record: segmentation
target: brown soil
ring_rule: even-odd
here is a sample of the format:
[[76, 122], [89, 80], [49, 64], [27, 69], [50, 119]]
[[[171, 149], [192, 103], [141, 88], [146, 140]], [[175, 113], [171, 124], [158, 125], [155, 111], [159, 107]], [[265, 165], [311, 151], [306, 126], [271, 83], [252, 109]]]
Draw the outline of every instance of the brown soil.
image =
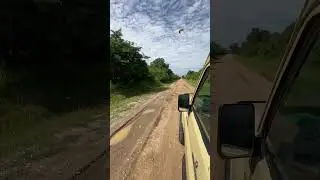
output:
[[[182, 179], [182, 159], [184, 152], [184, 147], [178, 142], [179, 113], [177, 110], [177, 96], [181, 93], [193, 92], [192, 87], [182, 80], [178, 80], [175, 85], [171, 86], [168, 92], [152, 103], [145, 108], [145, 112], [136, 118], [130, 127], [130, 131], [126, 138], [118, 144], [111, 147], [110, 154], [110, 158], [111, 168], [110, 166], [111, 179], [131, 179], [129, 180], [148, 179], [160, 180], [167, 179], [173, 179], [177, 180]], [[136, 127], [140, 125], [140, 128], [134, 128]], [[146, 123], [141, 122], [146, 121]]]

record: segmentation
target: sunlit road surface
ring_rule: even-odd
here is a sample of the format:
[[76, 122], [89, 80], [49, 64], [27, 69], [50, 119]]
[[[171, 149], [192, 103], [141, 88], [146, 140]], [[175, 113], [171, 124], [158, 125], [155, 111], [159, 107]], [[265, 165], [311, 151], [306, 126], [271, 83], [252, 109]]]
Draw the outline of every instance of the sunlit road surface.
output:
[[184, 149], [178, 140], [179, 113], [177, 110], [177, 100], [178, 94], [183, 93], [192, 92], [192, 88], [184, 80], [180, 80], [170, 86], [168, 90], [164, 91], [158, 98], [150, 103], [140, 112], [124, 127], [113, 136], [110, 138], [110, 179], [115, 180], [129, 179], [133, 180], [144, 179], [151, 179], [155, 180], [172, 179], [178, 180], [182, 178], [182, 172], [181, 168], [182, 162], [182, 157], [184, 153]]
[[[179, 113], [177, 110], [177, 98], [179, 93], [193, 93], [193, 88], [183, 80], [179, 80], [173, 84], [166, 90], [159, 93], [148, 101], [131, 114], [123, 121], [124, 126], [116, 127], [111, 124], [110, 151], [110, 159], [108, 160], [105, 155], [95, 161], [82, 172], [70, 179], [91, 180], [103, 180], [107, 179], [116, 180], [121, 180], [125, 179], [134, 180], [151, 179], [155, 180], [172, 179], [178, 180], [182, 178], [182, 159], [184, 152], [184, 147], [178, 142]], [[107, 165], [110, 169], [110, 176], [107, 178]]]

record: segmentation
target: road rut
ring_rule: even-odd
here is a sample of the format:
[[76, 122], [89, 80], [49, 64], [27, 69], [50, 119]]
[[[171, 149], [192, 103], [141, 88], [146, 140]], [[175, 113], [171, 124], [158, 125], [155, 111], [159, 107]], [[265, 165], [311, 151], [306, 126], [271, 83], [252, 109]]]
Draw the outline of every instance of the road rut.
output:
[[111, 137], [110, 158], [110, 179], [114, 180], [131, 179], [129, 180], [150, 179], [177, 179], [181, 179], [182, 175], [181, 170], [181, 163], [184, 150], [178, 139], [179, 113], [177, 110], [177, 96], [181, 93], [192, 93], [192, 87], [182, 80], [179, 80], [164, 94], [146, 106], [141, 113], [137, 116], [120, 131], [118, 131], [116, 135], [118, 140], [114, 140]]

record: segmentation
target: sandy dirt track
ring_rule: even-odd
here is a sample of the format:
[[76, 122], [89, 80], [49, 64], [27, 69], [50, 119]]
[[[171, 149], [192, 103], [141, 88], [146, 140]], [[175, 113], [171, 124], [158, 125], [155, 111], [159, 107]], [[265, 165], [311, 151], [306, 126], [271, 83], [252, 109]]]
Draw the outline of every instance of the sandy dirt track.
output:
[[177, 110], [177, 98], [180, 93], [192, 93], [194, 89], [183, 80], [179, 80], [174, 84], [163, 94], [149, 104], [127, 125], [110, 139], [110, 179], [115, 180], [129, 179], [132, 180], [153, 179], [154, 180], [173, 179], [177, 180], [182, 179], [182, 159], [184, 152], [184, 147], [178, 142], [179, 113]]

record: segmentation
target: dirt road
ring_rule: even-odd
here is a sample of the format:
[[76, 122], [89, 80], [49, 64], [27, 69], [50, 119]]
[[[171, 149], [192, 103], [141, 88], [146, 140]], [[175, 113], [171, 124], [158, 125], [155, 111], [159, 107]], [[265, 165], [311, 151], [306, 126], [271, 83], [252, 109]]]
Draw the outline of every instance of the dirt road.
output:
[[[193, 92], [193, 88], [184, 81], [180, 79], [167, 90], [160, 93], [149, 100], [145, 106], [138, 108], [137, 112], [132, 112], [127, 120], [129, 122], [119, 131], [113, 131], [117, 129], [116, 125], [111, 125], [111, 134], [113, 134], [110, 140], [110, 162], [110, 174], [110, 179], [115, 180], [144, 180], [148, 179], [157, 180], [177, 180], [182, 179], [182, 159], [184, 152], [184, 148], [178, 140], [179, 113], [177, 110], [177, 98], [178, 94], [183, 93]], [[261, 101], [266, 100], [272, 84], [264, 78], [246, 67], [228, 55], [223, 58], [216, 64], [214, 64], [212, 81], [214, 85], [211, 89], [213, 98], [213, 103], [217, 105], [226, 103], [230, 103], [241, 100], [256, 100]], [[225, 161], [214, 155], [212, 159], [212, 165], [213, 169], [211, 171], [217, 180], [223, 179], [225, 172]], [[99, 160], [95, 165], [88, 169], [86, 177], [80, 179], [104, 179], [97, 175], [104, 173], [102, 168], [104, 160]], [[213, 121], [213, 132], [214, 134], [217, 121]], [[263, 107], [263, 103], [257, 110], [257, 115]], [[213, 137], [212, 146], [216, 143]]]
[[[238, 101], [266, 101], [270, 92], [272, 87], [272, 83], [267, 81], [266, 79], [258, 74], [254, 71], [248, 68], [235, 59], [232, 55], [228, 55], [218, 60], [217, 60], [213, 66], [213, 76], [212, 80], [213, 86], [211, 86], [211, 91], [213, 103], [217, 106], [228, 103], [234, 103]], [[225, 161], [218, 157], [215, 154], [211, 160], [211, 166], [213, 166], [212, 175], [216, 180], [220, 180], [224, 179], [225, 172], [226, 168], [225, 165]], [[261, 104], [255, 104], [256, 124], [260, 122], [260, 118], [263, 110], [265, 106], [265, 102]], [[213, 121], [212, 126], [212, 141], [211, 143], [214, 149], [216, 143], [217, 126], [217, 121]], [[212, 114], [213, 116], [218, 114]]]
[[154, 100], [145, 107], [134, 117], [130, 121], [124, 128], [111, 137], [110, 142], [110, 179], [114, 180], [131, 179], [129, 180], [155, 179], [153, 180], [173, 179], [178, 180], [182, 178], [182, 171], [181, 167], [182, 163], [182, 157], [184, 153], [183, 146], [179, 143], [178, 138], [179, 113], [177, 110], [177, 98], [178, 94], [183, 93], [192, 92], [192, 87], [188, 85], [185, 81], [179, 80]]

